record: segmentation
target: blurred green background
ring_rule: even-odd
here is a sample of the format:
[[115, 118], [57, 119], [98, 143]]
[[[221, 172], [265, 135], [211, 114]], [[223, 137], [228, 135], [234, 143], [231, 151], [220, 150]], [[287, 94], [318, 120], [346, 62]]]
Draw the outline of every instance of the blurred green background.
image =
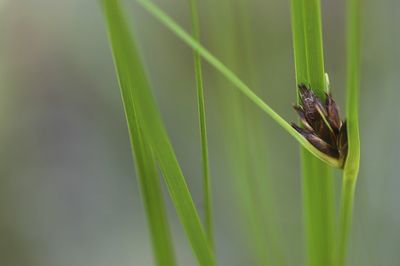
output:
[[[101, 11], [97, 1], [0, 0], [0, 265], [15, 266], [67, 266], [152, 265], [152, 255], [145, 217], [135, 176], [126, 125]], [[297, 143], [274, 122], [245, 99], [238, 96], [234, 88], [204, 62], [206, 102], [210, 147], [211, 173], [213, 184], [217, 255], [220, 265], [253, 265], [253, 249], [249, 244], [251, 236], [260, 232], [249, 232], [246, 196], [252, 195], [263, 222], [262, 230], [270, 248], [266, 251], [276, 261], [283, 259], [285, 265], [303, 265], [303, 247], [299, 153]], [[362, 164], [357, 191], [350, 257], [350, 265], [400, 265], [400, 180], [398, 176], [400, 145], [396, 138], [400, 132], [397, 98], [400, 94], [398, 87], [400, 63], [399, 2], [391, 0], [363, 2], [361, 115]], [[206, 0], [200, 3], [202, 40], [209, 49], [231, 67], [268, 103], [290, 122], [297, 120], [290, 104], [296, 102], [289, 1]], [[132, 1], [125, 1], [126, 13], [131, 19], [158, 104], [196, 204], [201, 213], [202, 207], [201, 160], [192, 51]], [[326, 0], [322, 2], [326, 70], [329, 74], [332, 92], [343, 109], [345, 76], [344, 1]], [[169, 214], [180, 265], [195, 265], [190, 248], [167, 196]], [[160, 1], [158, 4], [186, 28], [190, 28], [188, 4], [186, 0]]]

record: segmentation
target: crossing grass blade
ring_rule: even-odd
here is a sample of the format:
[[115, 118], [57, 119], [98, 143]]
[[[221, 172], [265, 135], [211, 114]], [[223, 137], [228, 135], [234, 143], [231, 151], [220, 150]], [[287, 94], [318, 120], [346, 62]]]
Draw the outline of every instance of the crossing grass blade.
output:
[[205, 60], [217, 70], [234, 85], [249, 99], [268, 115], [301, 144], [306, 150], [324, 162], [334, 167], [340, 167], [337, 161], [321, 152], [312, 145], [300, 134], [284, 119], [279, 115], [267, 104], [259, 97], [237, 76], [227, 67], [184, 30], [172, 19], [153, 3], [147, 0], [136, 0], [142, 6], [165, 26], [178, 36], [183, 41], [202, 56]]
[[[136, 116], [136, 124], [132, 122], [132, 117], [127, 120], [131, 127], [139, 126], [139, 130], [131, 133], [139, 133], [139, 136], [144, 136], [137, 140], [150, 148], [161, 170], [171, 198], [179, 218], [182, 223], [199, 265], [204, 266], [215, 266], [215, 260], [214, 255], [211, 250], [205, 233], [184, 177], [166, 131], [163, 124], [138, 54], [137, 49], [126, 22], [123, 16], [119, 1], [113, 0], [103, 0], [102, 2], [106, 18], [109, 37], [120, 87], [122, 93], [124, 105], [127, 110], [133, 109]], [[164, 244], [171, 245], [170, 243], [159, 243], [155, 243], [161, 249]], [[163, 260], [163, 255], [158, 254], [161, 261]], [[126, 115], [132, 115], [130, 112]]]
[[[151, 235], [156, 265], [163, 266], [172, 266], [176, 265], [174, 251], [169, 229], [165, 204], [163, 200], [161, 187], [153, 152], [147, 142], [140, 126], [132, 97], [132, 91], [127, 87], [122, 87], [123, 81], [120, 80], [121, 91], [131, 144], [135, 160], [136, 170], [141, 190], [142, 199], [144, 204]], [[111, 36], [111, 31], [113, 31], [113, 24], [112, 20], [117, 20], [114, 12], [118, 11], [115, 3], [111, 6], [109, 2], [103, 2], [103, 6], [108, 23], [108, 28]]]
[[[176, 265], [173, 245], [170, 234], [166, 212], [165, 204], [163, 200], [162, 192], [160, 184], [160, 178], [155, 164], [154, 156], [141, 131], [133, 106], [128, 106], [125, 108], [128, 124], [129, 134], [131, 139], [132, 147], [135, 159], [136, 170], [141, 190], [141, 193], [147, 216], [147, 218], [151, 233], [152, 243], [156, 265], [163, 266], [172, 266]], [[130, 97], [130, 95], [126, 95], [122, 98]]]
[[[201, 60], [200, 54], [194, 50], [193, 56], [194, 58], [194, 66], [197, 89], [197, 98], [199, 121], [201, 144], [203, 174], [203, 184], [204, 220], [205, 229], [211, 246], [212, 248], [214, 245], [213, 226], [212, 203], [212, 193], [211, 186], [209, 165], [208, 146], [206, 125], [205, 104], [203, 82]], [[200, 37], [200, 29], [197, 8], [197, 0], [189, 0], [190, 11], [192, 23], [192, 33], [194, 38], [199, 41]]]

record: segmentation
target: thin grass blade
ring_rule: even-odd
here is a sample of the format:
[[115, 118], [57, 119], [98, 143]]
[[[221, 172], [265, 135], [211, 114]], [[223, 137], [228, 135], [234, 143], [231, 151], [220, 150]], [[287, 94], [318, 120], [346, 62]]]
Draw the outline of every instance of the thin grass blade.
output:
[[[204, 221], [205, 228], [211, 247], [214, 247], [213, 225], [212, 204], [212, 195], [209, 165], [208, 146], [206, 125], [205, 104], [203, 82], [201, 60], [200, 54], [194, 50], [193, 54], [194, 60], [194, 66], [197, 89], [197, 98], [199, 121], [201, 144], [203, 174], [203, 187]], [[192, 35], [198, 42], [200, 38], [200, 29], [197, 8], [197, 0], [189, 0], [192, 24]]]
[[147, 215], [148, 223], [151, 231], [152, 243], [156, 265], [163, 266], [172, 266], [176, 265], [173, 243], [171, 237], [166, 213], [166, 209], [161, 188], [160, 181], [153, 153], [140, 131], [140, 128], [133, 110], [132, 111], [127, 108], [126, 115], [132, 144], [132, 148], [134, 152], [136, 169], [140, 185], [142, 197]]
[[[143, 201], [151, 234], [153, 248], [156, 265], [163, 266], [172, 266], [176, 265], [173, 245], [170, 234], [166, 211], [166, 207], [163, 199], [159, 176], [157, 170], [153, 154], [142, 132], [132, 98], [132, 91], [126, 86], [122, 87], [123, 82], [120, 80], [121, 91], [131, 144], [135, 160], [136, 170], [139, 181]], [[110, 5], [110, 1], [104, 1], [103, 6], [110, 36], [114, 34], [114, 20], [118, 19], [115, 13], [118, 7], [115, 2]]]
[[183, 226], [188, 237], [194, 253], [200, 265], [205, 266], [215, 266], [215, 260], [214, 255], [211, 250], [205, 233], [184, 177], [166, 131], [163, 124], [143, 68], [134, 42], [126, 22], [123, 17], [119, 2], [115, 0], [103, 0], [103, 4], [106, 16], [109, 36], [111, 44], [116, 70], [121, 90], [124, 95], [132, 95], [123, 99], [125, 106], [133, 106], [139, 123], [142, 135], [145, 136], [144, 140], [148, 142], [162, 171], [169, 193], [179, 218]]

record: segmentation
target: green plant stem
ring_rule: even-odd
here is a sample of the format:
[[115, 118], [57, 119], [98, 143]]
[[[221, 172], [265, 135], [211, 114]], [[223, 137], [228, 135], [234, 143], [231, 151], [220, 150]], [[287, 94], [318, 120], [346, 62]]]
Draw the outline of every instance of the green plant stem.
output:
[[304, 38], [306, 51], [308, 74], [308, 82], [312, 89], [321, 99], [325, 99], [325, 78], [323, 49], [322, 32], [320, 4], [320, 0], [297, 0], [295, 1], [303, 2], [302, 7], [303, 7], [304, 33]]
[[339, 225], [338, 235], [337, 252], [338, 266], [342, 266], [346, 265], [346, 261], [347, 249], [352, 220], [354, 199], [357, 178], [358, 176], [360, 160], [360, 145], [358, 120], [360, 76], [360, 37], [361, 33], [360, 26], [360, 0], [348, 0], [347, 3], [347, 128], [349, 149], [343, 175], [342, 184]]
[[339, 229], [338, 252], [337, 257], [338, 263], [337, 261], [337, 266], [342, 266], [346, 265], [346, 256], [349, 237], [350, 230], [352, 221], [353, 207], [354, 199], [356, 184], [356, 180], [352, 174], [348, 176], [344, 173], [342, 184], [341, 199], [340, 212]]
[[[317, 159], [304, 149], [301, 152], [303, 202], [304, 220], [306, 237], [307, 265], [314, 266], [327, 265], [325, 266], [333, 265], [333, 255], [334, 239], [333, 235], [334, 229], [334, 202], [333, 179], [330, 167]], [[321, 17], [319, 0], [291, 0], [292, 24], [296, 78], [297, 84], [302, 83], [308, 84], [317, 95], [323, 99], [325, 95], [324, 93], [327, 89], [325, 85]]]
[[296, 78], [296, 84], [299, 84], [308, 80], [308, 71], [307, 56], [305, 44], [304, 23], [303, 17], [304, 15], [302, 11], [303, 10], [302, 5], [302, 1], [298, 0], [291, 0], [291, 22], [293, 39], [294, 55], [295, 68]]
[[[205, 107], [204, 91], [202, 74], [201, 59], [200, 54], [194, 50], [193, 54], [194, 58], [194, 64], [197, 88], [197, 100], [198, 106], [199, 122], [201, 141], [202, 155], [203, 177], [203, 182], [204, 192], [203, 196], [204, 214], [204, 218], [205, 230], [207, 234], [210, 244], [211, 248], [214, 248], [213, 226], [212, 203], [212, 194], [209, 168], [208, 147], [206, 124]], [[199, 41], [200, 37], [200, 31], [198, 14], [197, 9], [197, 0], [189, 0], [191, 15], [193, 36], [195, 40]]]
[[144, 8], [186, 43], [199, 53], [203, 58], [223, 75], [243, 93], [247, 97], [262, 110], [267, 114], [286, 131], [300, 143], [306, 149], [315, 156], [324, 162], [334, 167], [339, 167], [338, 161], [327, 156], [314, 147], [284, 119], [259, 97], [239, 78], [219, 60], [215, 57], [198, 42], [194, 39], [166, 14], [164, 12], [151, 2], [147, 0], [137, 0]]

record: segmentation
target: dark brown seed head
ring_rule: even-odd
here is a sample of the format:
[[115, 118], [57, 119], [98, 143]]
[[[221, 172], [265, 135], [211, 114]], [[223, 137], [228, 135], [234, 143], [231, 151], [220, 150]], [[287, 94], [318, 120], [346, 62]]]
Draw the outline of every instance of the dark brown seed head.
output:
[[341, 167], [343, 167], [347, 154], [347, 136], [346, 123], [340, 119], [338, 107], [330, 94], [326, 94], [326, 99], [324, 104], [305, 84], [301, 84], [298, 86], [299, 90], [300, 104], [293, 107], [299, 115], [302, 127], [300, 127], [292, 123], [292, 126], [316, 148], [327, 155], [338, 160]]

